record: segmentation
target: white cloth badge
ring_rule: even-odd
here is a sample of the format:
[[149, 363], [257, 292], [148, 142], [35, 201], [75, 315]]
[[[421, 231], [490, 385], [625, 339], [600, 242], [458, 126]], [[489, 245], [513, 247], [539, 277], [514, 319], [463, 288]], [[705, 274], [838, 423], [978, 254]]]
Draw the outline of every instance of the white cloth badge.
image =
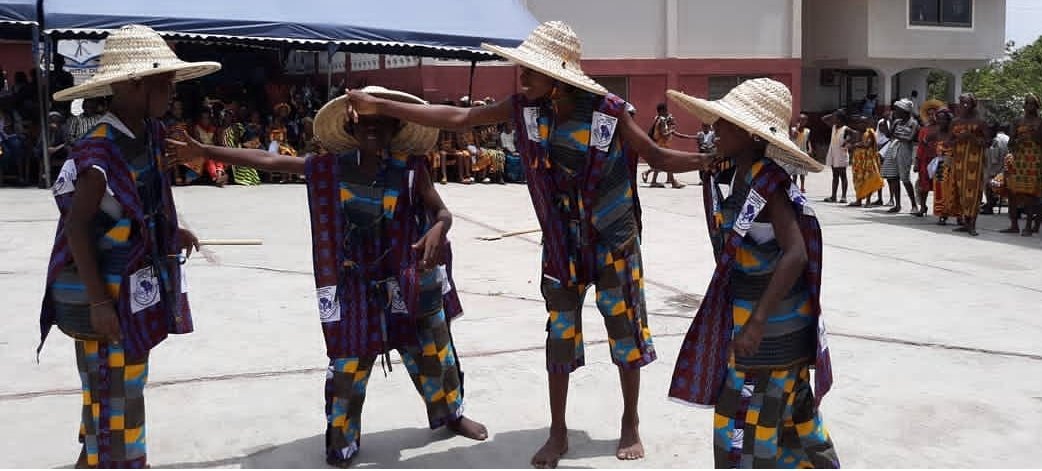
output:
[[526, 107], [522, 110], [525, 123], [526, 133], [529, 139], [533, 141], [540, 142], [541, 138], [539, 130], [539, 122], [538, 124], [539, 111], [539, 107]]
[[795, 183], [791, 183], [788, 189], [788, 196], [791, 201], [801, 206], [803, 214], [809, 216], [815, 216], [815, 213], [808, 200]]
[[146, 267], [137, 271], [130, 276], [129, 283], [131, 307], [132, 314], [135, 314], [143, 310], [159, 303], [161, 286], [151, 267]]
[[738, 216], [734, 225], [734, 229], [739, 235], [744, 237], [751, 227], [754, 220], [766, 205], [766, 200], [754, 190], [750, 189], [749, 194]]
[[615, 130], [619, 119], [594, 110], [591, 125], [589, 146], [594, 147], [602, 151], [607, 152], [612, 142]]
[[186, 271], [185, 265], [180, 265], [180, 292], [183, 294], [188, 293], [189, 287], [186, 274], [187, 270]]
[[408, 308], [402, 295], [399, 283], [394, 279], [389, 279], [386, 283], [387, 291], [390, 298], [390, 309], [393, 314], [408, 314]]
[[828, 349], [827, 339], [827, 335], [825, 324], [822, 316], [818, 316], [818, 352], [824, 351]]
[[53, 195], [58, 196], [73, 192], [75, 188], [75, 184], [78, 174], [75, 163], [73, 159], [67, 159], [63, 165], [52, 188]]
[[442, 288], [442, 295], [448, 294], [452, 289], [451, 283], [448, 278], [447, 269], [445, 265], [439, 265], [437, 268], [437, 274], [436, 272], [437, 281], [441, 284]]
[[268, 152], [274, 154], [278, 154], [279, 150], [279, 142], [274, 140], [272, 141], [271, 141], [268, 148]]
[[337, 287], [334, 285], [322, 287], [317, 289], [317, 294], [319, 310], [320, 320], [323, 323], [338, 322], [341, 318], [340, 307], [336, 295], [336, 291]]

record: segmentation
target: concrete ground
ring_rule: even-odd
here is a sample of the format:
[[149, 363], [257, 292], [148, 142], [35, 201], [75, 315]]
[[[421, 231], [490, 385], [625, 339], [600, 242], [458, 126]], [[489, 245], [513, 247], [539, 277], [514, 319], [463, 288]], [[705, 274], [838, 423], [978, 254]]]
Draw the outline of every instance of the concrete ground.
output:
[[[844, 465], [856, 467], [1038, 467], [1036, 452], [1042, 428], [1042, 239], [999, 234], [1007, 216], [983, 216], [981, 236], [975, 239], [932, 224], [935, 220], [817, 203], [825, 239], [823, 299], [837, 380], [822, 409]], [[197, 333], [170, 339], [153, 352], [147, 396], [149, 461], [156, 467], [324, 467], [322, 393], [325, 359], [315, 304], [306, 196], [303, 185], [269, 185], [258, 187], [193, 187], [176, 189], [180, 212], [201, 238], [262, 238], [263, 247], [216, 247], [219, 265], [194, 256], [188, 266]], [[545, 316], [538, 289], [538, 234], [487, 242], [475, 237], [538, 227], [524, 185], [439, 186], [456, 219], [451, 235], [456, 253], [456, 279], [467, 313], [453, 328], [466, 373], [467, 414], [487, 424], [492, 437], [481, 444], [427, 429], [423, 407], [402, 367], [387, 376], [374, 371], [366, 404], [359, 467], [522, 468], [546, 436], [548, 419], [543, 353]], [[665, 396], [678, 348], [713, 269], [698, 185], [681, 189], [642, 189], [648, 301], [659, 360], [645, 369], [640, 414], [647, 459], [621, 463], [613, 457], [622, 402], [591, 294], [587, 300], [588, 365], [573, 376], [569, 416], [573, 443], [561, 467], [711, 467], [711, 412], [668, 402]], [[58, 467], [71, 465], [76, 457], [80, 393], [71, 340], [55, 330], [36, 364], [39, 302], [57, 214], [48, 191], [0, 188], [0, 290], [6, 324], [0, 336], [0, 450], [4, 467]], [[807, 185], [813, 201], [826, 196], [827, 174], [811, 176]]]

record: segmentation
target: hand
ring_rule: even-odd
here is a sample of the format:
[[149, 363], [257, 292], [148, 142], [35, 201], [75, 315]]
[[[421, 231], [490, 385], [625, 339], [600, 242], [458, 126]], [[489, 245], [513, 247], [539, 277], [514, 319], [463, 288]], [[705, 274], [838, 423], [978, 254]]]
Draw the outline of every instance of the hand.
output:
[[732, 345], [732, 349], [737, 356], [749, 357], [755, 355], [758, 351], [763, 334], [764, 322], [755, 320], [751, 318], [743, 327], [739, 333], [734, 339]]
[[183, 228], [178, 228], [178, 238], [180, 242], [179, 251], [186, 251], [186, 258], [190, 257], [194, 248], [197, 252], [199, 249], [199, 239], [190, 231]]
[[357, 123], [359, 115], [370, 115], [379, 113], [378, 107], [379, 99], [366, 93], [354, 90], [348, 90], [345, 94], [346, 98], [347, 114], [348, 121]]
[[205, 154], [202, 144], [190, 136], [188, 133], [181, 131], [166, 139], [166, 146], [164, 154], [164, 167], [169, 168], [194, 160], [199, 156]]
[[412, 245], [413, 250], [420, 254], [420, 265], [421, 269], [426, 270], [432, 269], [441, 263], [441, 248], [444, 240], [443, 225], [437, 222], [422, 238]]
[[112, 301], [91, 305], [89, 313], [89, 321], [92, 329], [97, 333], [104, 336], [108, 340], [114, 342], [121, 340], [121, 330], [116, 310]]

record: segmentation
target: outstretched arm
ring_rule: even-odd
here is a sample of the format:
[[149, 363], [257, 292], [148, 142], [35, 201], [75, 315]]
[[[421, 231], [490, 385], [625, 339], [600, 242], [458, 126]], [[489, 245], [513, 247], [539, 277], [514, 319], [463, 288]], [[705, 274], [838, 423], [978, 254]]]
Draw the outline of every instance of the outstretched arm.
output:
[[425, 105], [404, 103], [380, 98], [358, 91], [348, 91], [347, 96], [348, 116], [377, 114], [389, 116], [401, 120], [441, 129], [460, 129], [483, 125], [496, 124], [509, 121], [512, 109], [512, 100], [503, 100], [490, 105], [470, 108], [442, 105]]
[[257, 149], [235, 148], [222, 147], [202, 144], [190, 136], [182, 135], [177, 139], [171, 138], [166, 141], [174, 151], [174, 163], [189, 160], [191, 156], [204, 155], [218, 161], [257, 168], [269, 171], [304, 174], [306, 159], [293, 156], [286, 156]]
[[622, 138], [630, 146], [654, 168], [662, 171], [680, 173], [698, 170], [710, 170], [714, 155], [689, 152], [663, 148], [655, 144], [651, 139], [636, 123], [627, 112], [620, 115]]

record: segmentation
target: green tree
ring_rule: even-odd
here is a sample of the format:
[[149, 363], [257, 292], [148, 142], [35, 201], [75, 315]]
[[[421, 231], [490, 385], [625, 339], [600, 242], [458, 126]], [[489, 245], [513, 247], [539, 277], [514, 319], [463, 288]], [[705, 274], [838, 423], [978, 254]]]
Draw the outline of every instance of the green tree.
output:
[[1022, 114], [1023, 97], [1028, 93], [1042, 93], [1042, 38], [1029, 45], [1017, 49], [1012, 42], [1007, 44], [1005, 57], [991, 62], [985, 67], [968, 71], [963, 78], [965, 91], [972, 92], [982, 101], [985, 112], [990, 119], [1009, 124]]

